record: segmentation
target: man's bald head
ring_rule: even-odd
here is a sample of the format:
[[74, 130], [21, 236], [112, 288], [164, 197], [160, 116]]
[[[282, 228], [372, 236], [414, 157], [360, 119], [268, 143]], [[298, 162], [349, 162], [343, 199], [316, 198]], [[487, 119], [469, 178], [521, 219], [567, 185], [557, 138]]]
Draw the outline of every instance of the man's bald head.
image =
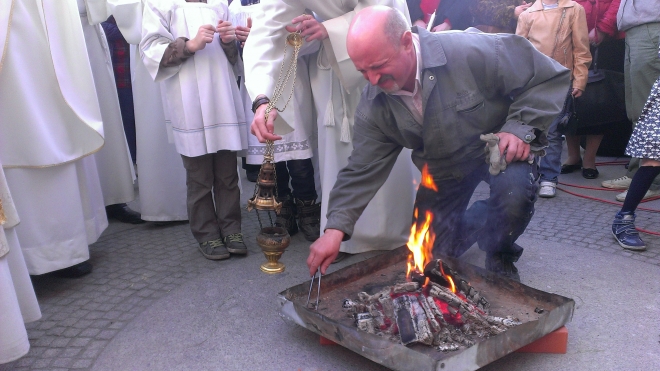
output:
[[413, 39], [408, 22], [400, 11], [386, 6], [372, 6], [364, 9], [355, 16], [349, 28], [347, 39], [347, 51], [357, 70], [373, 85], [377, 85], [387, 93], [393, 93], [402, 89], [413, 92], [415, 82], [416, 70], [416, 56], [413, 43]]
[[383, 42], [395, 47], [399, 47], [403, 33], [410, 29], [407, 21], [405, 17], [399, 10], [389, 7], [380, 5], [366, 7], [356, 15], [351, 23], [348, 33], [347, 40], [347, 45], [350, 55], [351, 43], [353, 48], [359, 48], [366, 44], [370, 44], [378, 41]]

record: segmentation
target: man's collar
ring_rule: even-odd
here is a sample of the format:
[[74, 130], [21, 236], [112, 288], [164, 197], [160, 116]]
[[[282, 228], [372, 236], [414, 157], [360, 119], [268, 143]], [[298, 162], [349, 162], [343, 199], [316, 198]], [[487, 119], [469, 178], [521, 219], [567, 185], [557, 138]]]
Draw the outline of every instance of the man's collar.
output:
[[[447, 62], [446, 55], [438, 36], [422, 28], [418, 28], [417, 26], [413, 26], [411, 30], [419, 35], [422, 64], [422, 76], [424, 69], [438, 67], [446, 64]], [[380, 87], [368, 85], [367, 98], [372, 101], [377, 95], [384, 92]]]

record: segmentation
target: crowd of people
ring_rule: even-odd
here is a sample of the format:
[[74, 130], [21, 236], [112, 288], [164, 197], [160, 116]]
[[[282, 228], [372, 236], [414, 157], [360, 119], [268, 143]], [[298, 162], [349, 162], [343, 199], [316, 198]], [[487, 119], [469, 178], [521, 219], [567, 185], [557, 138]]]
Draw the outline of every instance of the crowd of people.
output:
[[[475, 243], [485, 252], [487, 270], [520, 281], [515, 263], [524, 251], [516, 242], [532, 218], [537, 197], [555, 198], [559, 175], [581, 170], [583, 178], [597, 179], [596, 155], [604, 136], [619, 119], [635, 125], [626, 153], [632, 157], [625, 177], [603, 181], [602, 186], [626, 191], [616, 198], [624, 203], [611, 225], [615, 240], [626, 250], [646, 249], [634, 225], [638, 203], [660, 194], [660, 9], [657, 1], [601, 0], [408, 0], [233, 0], [125, 0], [42, 2], [12, 0], [0, 4], [0, 277], [0, 311], [10, 317], [0, 325], [0, 364], [17, 359], [30, 349], [24, 327], [15, 325], [39, 319], [40, 311], [28, 276], [49, 273], [72, 279], [91, 272], [88, 246], [97, 240], [112, 217], [126, 223], [188, 221], [202, 256], [215, 261], [249, 253], [241, 229], [239, 162], [254, 182], [268, 140], [274, 141], [278, 200], [283, 206], [274, 223], [312, 242], [307, 262], [311, 275], [350, 254], [396, 248], [407, 243], [413, 215], [433, 214], [434, 253], [458, 257]], [[294, 81], [278, 102], [273, 94], [288, 56], [284, 52], [287, 36], [294, 31], [305, 39], [296, 61]], [[617, 96], [608, 90], [620, 89], [625, 97], [618, 114], [589, 114], [617, 106], [596, 97]], [[490, 184], [490, 198], [468, 203], [481, 181]], [[416, 185], [423, 170], [428, 172], [439, 190]], [[498, 142], [487, 158], [482, 135]], [[138, 184], [140, 213], [129, 208]], [[560, 163], [565, 138], [568, 152], [565, 164]], [[605, 83], [619, 76], [625, 84]], [[269, 103], [283, 110], [266, 111]]]

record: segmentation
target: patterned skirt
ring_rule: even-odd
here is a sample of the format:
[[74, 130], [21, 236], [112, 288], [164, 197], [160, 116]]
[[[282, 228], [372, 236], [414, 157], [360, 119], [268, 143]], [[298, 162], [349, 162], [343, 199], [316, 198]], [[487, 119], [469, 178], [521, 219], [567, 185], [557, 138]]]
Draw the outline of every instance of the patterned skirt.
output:
[[660, 160], [660, 78], [657, 79], [652, 88], [651, 93], [634, 128], [626, 150], [626, 154], [638, 158], [644, 158]]

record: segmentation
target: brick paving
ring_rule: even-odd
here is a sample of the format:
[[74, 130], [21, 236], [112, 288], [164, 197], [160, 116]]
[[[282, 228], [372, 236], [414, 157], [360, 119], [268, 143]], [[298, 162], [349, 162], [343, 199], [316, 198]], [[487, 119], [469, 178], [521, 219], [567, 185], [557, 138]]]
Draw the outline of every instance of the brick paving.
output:
[[[48, 275], [32, 277], [43, 315], [41, 320], [27, 325], [31, 346], [30, 352], [18, 361], [0, 366], [0, 371], [17, 370], [89, 370], [98, 356], [114, 337], [132, 320], [159, 299], [164, 297], [187, 281], [214, 267], [215, 262], [201, 258], [187, 223], [173, 223], [162, 226], [151, 223], [135, 226], [112, 222], [110, 226], [90, 249], [94, 272], [80, 279], [60, 279]], [[616, 206], [583, 199], [558, 191], [558, 197], [551, 199], [539, 199], [534, 216], [524, 236], [541, 240], [560, 242], [580, 248], [592, 249], [623, 256], [644, 263], [660, 266], [660, 236], [642, 235], [649, 247], [647, 252], [633, 253], [621, 249], [612, 238], [609, 228], [614, 213], [618, 210]], [[660, 213], [638, 212], [637, 227], [660, 231]], [[243, 232], [247, 241], [253, 241], [259, 228], [255, 213], [243, 212]], [[290, 248], [305, 248], [308, 244], [303, 238], [294, 238]], [[480, 185], [473, 199], [486, 198], [487, 189]], [[249, 244], [250, 254], [260, 254], [255, 244]], [[246, 188], [251, 189], [252, 183], [243, 182]], [[660, 202], [654, 202], [656, 209]]]

